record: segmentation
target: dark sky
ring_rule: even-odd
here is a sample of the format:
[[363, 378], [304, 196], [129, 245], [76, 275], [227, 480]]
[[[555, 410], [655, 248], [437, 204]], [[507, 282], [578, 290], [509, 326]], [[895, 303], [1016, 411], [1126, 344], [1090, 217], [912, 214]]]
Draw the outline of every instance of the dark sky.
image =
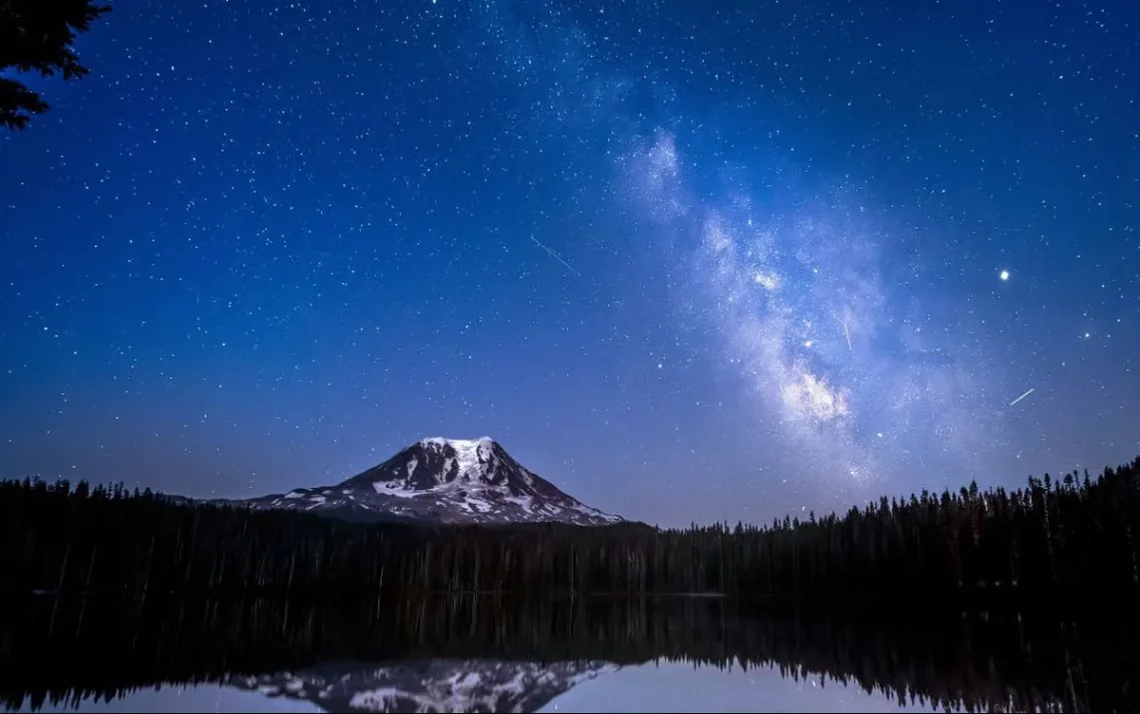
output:
[[24, 131], [0, 139], [0, 474], [113, 480], [196, 496], [243, 496], [340, 481], [424, 436], [496, 437], [518, 460], [590, 505], [633, 518], [672, 525], [831, 510], [886, 493], [1024, 482], [1026, 475], [1119, 463], [1140, 454], [1140, 6], [1133, 0], [893, 2], [438, 0], [313, 3], [160, 0], [118, 3], [77, 45], [92, 74], [81, 82], [33, 81], [54, 108]]

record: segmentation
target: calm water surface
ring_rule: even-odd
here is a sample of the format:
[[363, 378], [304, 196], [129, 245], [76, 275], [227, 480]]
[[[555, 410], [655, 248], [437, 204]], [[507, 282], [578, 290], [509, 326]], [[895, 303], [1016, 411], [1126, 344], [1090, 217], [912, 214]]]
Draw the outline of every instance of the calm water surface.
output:
[[13, 711], [244, 711], [300, 712], [595, 711], [940, 711], [970, 708], [980, 711], [1126, 711], [1133, 707], [1129, 684], [1137, 663], [1128, 639], [1137, 633], [1132, 621], [1017, 613], [824, 614], [745, 612], [730, 602], [705, 599], [507, 603], [491, 598], [449, 598], [343, 603], [264, 600], [151, 599], [33, 600], [4, 607], [0, 707]]
[[[880, 693], [868, 694], [859, 687], [832, 682], [821, 685], [821, 678], [815, 677], [797, 682], [784, 677], [773, 666], [753, 671], [727, 670], [680, 663], [660, 663], [603, 669], [597, 676], [580, 682], [531, 711], [546, 712], [809, 712], [845, 711], [851, 712], [942, 711], [930, 705], [903, 706]], [[315, 712], [418, 711], [412, 708], [386, 708], [365, 689], [357, 706], [312, 701], [218, 685], [207, 684], [186, 686], [168, 685], [157, 691], [140, 689], [112, 702], [86, 700], [76, 705], [45, 705], [38, 712], [195, 712], [212, 711], [235, 712]], [[440, 702], [440, 707], [423, 711], [453, 711], [458, 696]], [[514, 708], [516, 702], [504, 701], [507, 706], [497, 711], [529, 711]], [[35, 711], [29, 704], [18, 711]]]

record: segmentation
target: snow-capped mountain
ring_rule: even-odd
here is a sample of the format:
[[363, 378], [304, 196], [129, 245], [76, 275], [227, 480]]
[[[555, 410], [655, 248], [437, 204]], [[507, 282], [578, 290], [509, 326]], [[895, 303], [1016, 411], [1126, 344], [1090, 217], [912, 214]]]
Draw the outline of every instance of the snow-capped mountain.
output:
[[615, 665], [600, 661], [573, 661], [544, 664], [529, 662], [506, 662], [482, 660], [425, 660], [385, 666], [326, 666], [300, 672], [246, 677], [230, 677], [223, 683], [236, 688], [257, 691], [267, 696], [310, 702], [329, 712], [532, 712], [582, 682], [619, 668]]
[[518, 463], [497, 443], [487, 436], [476, 440], [434, 438], [424, 439], [404, 449], [388, 460], [334, 486], [295, 489], [287, 493], [270, 495], [241, 502], [253, 508], [300, 510], [358, 520], [404, 519], [440, 523], [495, 523], [562, 522], [583, 525], [602, 525], [621, 522], [621, 518], [584, 505]]

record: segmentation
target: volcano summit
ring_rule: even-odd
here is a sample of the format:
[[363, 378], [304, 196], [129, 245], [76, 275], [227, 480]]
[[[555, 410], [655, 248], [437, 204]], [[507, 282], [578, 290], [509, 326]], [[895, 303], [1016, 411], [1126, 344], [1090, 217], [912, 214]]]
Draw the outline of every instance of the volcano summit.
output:
[[603, 525], [622, 522], [621, 518], [586, 506], [518, 463], [499, 444], [487, 436], [472, 441], [429, 437], [407, 447], [388, 460], [336, 485], [316, 488], [298, 488], [283, 494], [273, 494], [240, 502], [255, 509], [287, 509], [333, 516], [355, 521], [408, 520], [439, 523], [517, 523], [558, 522], [582, 525]]

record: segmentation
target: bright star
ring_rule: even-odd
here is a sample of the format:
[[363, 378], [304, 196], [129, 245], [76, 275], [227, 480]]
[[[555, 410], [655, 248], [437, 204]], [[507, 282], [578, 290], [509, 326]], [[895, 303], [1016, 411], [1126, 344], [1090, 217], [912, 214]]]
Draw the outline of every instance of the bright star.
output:
[[1009, 279], [1010, 275], [1009, 271], [1005, 270], [1002, 270], [999, 276], [1002, 281], [1006, 281]]

